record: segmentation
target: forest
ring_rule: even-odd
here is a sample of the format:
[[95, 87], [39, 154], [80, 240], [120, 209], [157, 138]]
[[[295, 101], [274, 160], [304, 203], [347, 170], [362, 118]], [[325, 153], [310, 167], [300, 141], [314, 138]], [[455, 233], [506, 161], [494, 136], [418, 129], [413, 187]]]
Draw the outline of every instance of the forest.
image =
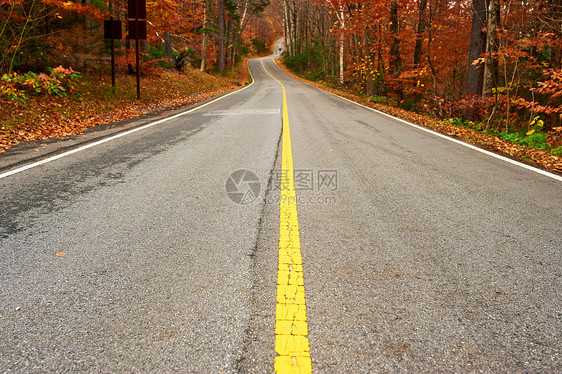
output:
[[562, 155], [562, 38], [562, 0], [391, 0], [366, 1], [348, 0], [282, 0], [277, 5], [283, 14], [287, 51], [284, 61], [289, 68], [309, 79], [344, 88], [368, 97], [371, 101], [398, 106], [444, 119], [526, 145]]
[[[170, 72], [188, 71], [190, 82], [200, 80], [208, 82], [211, 76], [223, 81], [191, 88], [188, 94], [217, 85], [229, 85], [240, 71], [240, 64], [247, 56], [268, 54], [274, 41], [284, 36], [286, 50], [282, 60], [287, 68], [307, 79], [360, 95], [372, 102], [413, 111], [562, 157], [562, 0], [177, 0], [146, 0], [147, 40], [140, 40], [143, 80], [154, 80], [153, 87], [164, 86], [155, 78], [166, 76], [169, 82], [184, 82]], [[2, 117], [2, 134], [16, 134], [26, 122], [46, 122], [30, 109], [54, 98], [88, 96], [130, 96], [133, 83], [126, 77], [135, 72], [135, 40], [129, 37], [128, 0], [0, 0], [0, 100], [1, 104], [27, 113]], [[111, 18], [122, 21], [123, 38], [115, 41], [118, 87], [107, 91], [110, 68], [110, 40], [104, 39], [103, 21]], [[169, 88], [160, 95], [185, 95], [184, 91]], [[91, 95], [91, 87], [103, 86], [103, 90]]]
[[[23, 72], [29, 71], [43, 72], [49, 67], [60, 65], [67, 68], [95, 70], [107, 64], [109, 55], [109, 41], [103, 39], [103, 21], [112, 18], [122, 21], [123, 39], [116, 41], [119, 57], [118, 64], [131, 63], [134, 38], [129, 38], [127, 16], [128, 0], [91, 0], [73, 1], [51, 0], [2, 0], [0, 10], [0, 72], [9, 74], [14, 71]], [[144, 60], [158, 63], [163, 66], [169, 66], [183, 51], [190, 63], [204, 70], [211, 69], [222, 71], [233, 67], [243, 54], [247, 54], [253, 48], [263, 52], [274, 36], [271, 23], [263, 13], [269, 2], [265, 0], [195, 0], [191, 1], [171, 0], [143, 0], [146, 4], [147, 38], [140, 41], [140, 47], [144, 55]]]
[[[135, 117], [162, 107], [172, 107], [185, 105], [232, 90], [250, 81], [244, 59], [269, 53], [269, 48], [281, 27], [269, 13], [269, 0], [142, 0], [146, 5], [146, 39], [139, 39], [140, 63], [139, 73], [142, 95], [135, 95], [136, 47], [128, 12], [134, 1], [128, 0], [0, 0], [0, 105], [4, 109], [0, 113], [0, 153], [21, 141], [73, 135], [97, 124]], [[114, 39], [116, 84], [111, 83], [111, 41], [104, 38], [104, 22], [112, 19], [121, 21], [121, 39]]]

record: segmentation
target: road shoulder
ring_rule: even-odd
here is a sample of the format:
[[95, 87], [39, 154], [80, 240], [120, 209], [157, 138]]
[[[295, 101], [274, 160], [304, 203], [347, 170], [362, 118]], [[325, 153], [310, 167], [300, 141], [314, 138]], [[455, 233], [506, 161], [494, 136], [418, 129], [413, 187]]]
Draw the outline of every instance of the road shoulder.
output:
[[0, 154], [0, 173], [9, 171], [18, 167], [32, 162], [36, 162], [77, 148], [93, 142], [102, 140], [109, 137], [144, 126], [150, 123], [168, 118], [183, 112], [195, 109], [213, 101], [240, 90], [240, 88], [227, 91], [221, 90], [216, 94], [210, 97], [206, 96], [189, 104], [175, 107], [160, 107], [154, 110], [132, 118], [109, 123], [96, 125], [85, 130], [84, 133], [61, 138], [52, 138], [28, 141], [22, 142], [12, 147], [5, 152]]

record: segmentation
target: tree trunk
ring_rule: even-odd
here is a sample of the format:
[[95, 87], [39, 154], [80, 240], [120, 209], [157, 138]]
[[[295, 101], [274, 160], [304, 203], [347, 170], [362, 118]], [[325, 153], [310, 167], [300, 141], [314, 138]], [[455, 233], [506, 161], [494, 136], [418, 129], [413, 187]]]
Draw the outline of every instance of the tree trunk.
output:
[[385, 66], [383, 52], [383, 47], [382, 24], [381, 26], [380, 24], [375, 26], [377, 30], [377, 70], [381, 73], [385, 71]]
[[344, 53], [345, 41], [344, 37], [345, 23], [345, 16], [342, 4], [340, 5], [339, 14], [340, 26], [341, 32], [339, 40], [339, 77], [339, 81], [340, 85], [344, 86]]
[[374, 96], [375, 92], [375, 83], [373, 71], [377, 70], [375, 66], [375, 62], [377, 57], [377, 52], [371, 48], [373, 48], [373, 44], [367, 40], [366, 36], [364, 41], [365, 45], [371, 47], [367, 49], [367, 51], [371, 50], [371, 52], [365, 55], [366, 65], [366, 70], [365, 68], [366, 74], [365, 91], [368, 96]]
[[231, 32], [232, 24], [230, 17], [226, 23], [226, 29], [225, 36], [226, 34], [225, 43], [225, 69], [229, 66], [231, 66], [232, 60], [231, 50], [232, 42], [232, 34]]
[[344, 37], [343, 32], [340, 36], [339, 41], [339, 84], [343, 86], [344, 84]]
[[393, 41], [390, 48], [391, 62], [390, 64], [394, 78], [398, 81], [395, 82], [395, 91], [397, 95], [397, 99], [400, 103], [404, 98], [402, 83], [398, 80], [401, 74], [402, 70], [402, 63], [400, 51], [400, 44], [398, 36], [399, 27], [398, 12], [398, 4], [397, 0], [393, 0], [391, 3], [390, 16], [390, 23], [389, 28], [393, 36]]
[[433, 82], [432, 89], [433, 97], [436, 97], [437, 95], [436, 89], [437, 85], [437, 75], [436, 70], [431, 58], [430, 52], [430, 48], [432, 40], [432, 20], [431, 22], [428, 26], [428, 40], [426, 48], [426, 53], [427, 59], [430, 69], [432, 73]]
[[292, 43], [293, 45], [293, 53], [295, 54], [299, 54], [300, 52], [300, 47], [298, 43], [298, 19], [297, 4], [294, 0], [293, 3], [293, 8], [291, 14], [290, 12], [291, 19], [292, 31], [291, 33], [293, 37]]
[[423, 35], [426, 27], [425, 10], [427, 6], [427, 0], [419, 0], [418, 5], [419, 10], [418, 25], [416, 35], [416, 40], [414, 54], [414, 68], [418, 68], [421, 63], [422, 57]]
[[488, 16], [487, 41], [483, 88], [483, 94], [487, 95], [491, 94], [492, 89], [497, 87], [498, 67], [497, 57], [493, 55], [498, 51], [497, 30], [500, 18], [499, 13], [499, 0], [490, 0], [490, 4]]
[[206, 68], [207, 50], [207, 38], [208, 38], [206, 30], [207, 26], [207, 7], [208, 5], [206, 0], [203, 5], [203, 34], [202, 38], [201, 57], [201, 64], [200, 68], [201, 72], [205, 72]]
[[218, 0], [218, 6], [219, 4], [218, 10], [219, 14], [218, 15], [218, 71], [222, 73], [225, 69], [225, 42], [224, 27], [225, 29], [224, 18], [225, 14], [224, 9], [224, 0]]
[[484, 68], [482, 63], [474, 64], [473, 66], [473, 62], [481, 57], [485, 53], [486, 47], [486, 33], [484, 29], [486, 26], [486, 0], [473, 0], [473, 11], [471, 37], [469, 52], [466, 93], [470, 95], [482, 95], [484, 72]]
[[292, 49], [290, 32], [289, 17], [289, 12], [288, 5], [286, 0], [283, 1], [284, 19], [284, 37], [285, 45], [287, 49], [287, 53], [292, 56]]
[[[89, 16], [85, 16], [84, 19], [84, 27], [86, 30], [90, 30], [92, 27], [92, 22], [90, 17]], [[88, 0], [82, 0], [81, 3], [85, 5], [89, 5], [90, 3], [90, 1]]]
[[172, 46], [171, 35], [170, 31], [166, 31], [164, 34], [165, 47], [166, 55], [169, 60], [172, 60], [173, 56], [172, 55]]

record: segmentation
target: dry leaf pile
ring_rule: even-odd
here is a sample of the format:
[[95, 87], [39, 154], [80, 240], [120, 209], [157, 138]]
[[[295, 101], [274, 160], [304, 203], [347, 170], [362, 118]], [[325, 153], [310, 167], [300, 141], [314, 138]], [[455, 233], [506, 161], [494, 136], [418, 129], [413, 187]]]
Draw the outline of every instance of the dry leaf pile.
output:
[[85, 78], [79, 88], [80, 97], [74, 96], [63, 97], [42, 95], [32, 97], [24, 104], [13, 102], [5, 98], [0, 98], [0, 153], [23, 141], [51, 138], [59, 138], [83, 133], [86, 129], [101, 124], [105, 124], [132, 118], [161, 109], [185, 106], [240, 88], [248, 79], [248, 71], [242, 68], [238, 77], [234, 78], [205, 74], [195, 69], [187, 72], [167, 71], [141, 78], [141, 100], [136, 100], [135, 76], [118, 76], [116, 88], [112, 90], [109, 77], [100, 76]]

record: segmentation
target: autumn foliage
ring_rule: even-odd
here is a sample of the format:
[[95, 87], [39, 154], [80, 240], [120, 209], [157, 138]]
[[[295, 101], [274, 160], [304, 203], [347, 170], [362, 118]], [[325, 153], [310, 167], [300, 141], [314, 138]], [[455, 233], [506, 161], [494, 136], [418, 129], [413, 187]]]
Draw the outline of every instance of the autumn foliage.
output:
[[[248, 81], [246, 70], [240, 64], [248, 55], [266, 52], [273, 41], [275, 30], [269, 15], [264, 13], [268, 0], [147, 0], [147, 40], [140, 40], [142, 101], [137, 101], [134, 92], [135, 40], [128, 39], [128, 0], [0, 0], [0, 141], [0, 153], [21, 140], [30, 140], [77, 134], [96, 124], [131, 117], [155, 108], [187, 104], [206, 97], [239, 87]], [[103, 39], [103, 21], [111, 17], [122, 21], [124, 39], [115, 40], [117, 85], [111, 88], [110, 71], [110, 41]], [[218, 68], [219, 46], [222, 42], [223, 69]], [[219, 18], [219, 9], [225, 13]]]
[[[497, 136], [465, 126], [460, 126], [449, 120], [441, 120], [400, 108], [395, 106], [391, 106], [373, 101], [363, 95], [358, 95], [342, 89], [330, 87], [323, 83], [306, 81], [311, 84], [322, 89], [380, 111], [416, 124], [462, 140], [499, 153], [533, 163], [553, 172], [562, 173], [562, 127], [558, 127], [548, 132], [546, 136], [548, 143], [560, 149], [560, 153], [547, 152], [536, 148], [537, 145], [529, 141], [530, 137], [526, 136], [521, 137], [522, 142], [515, 142], [506, 136], [517, 136], [518, 134], [500, 133], [505, 136]], [[292, 73], [282, 62], [280, 66], [287, 74], [292, 75]], [[532, 132], [530, 136], [541, 136], [541, 133]], [[296, 79], [305, 80], [301, 77], [293, 75]], [[536, 128], [540, 128], [539, 124], [532, 124]]]
[[25, 104], [30, 95], [38, 95], [43, 94], [63, 96], [77, 92], [77, 82], [81, 75], [71, 69], [73, 68], [66, 69], [60, 66], [50, 70], [49, 74], [29, 72], [24, 74], [19, 74], [15, 72], [11, 74], [4, 74], [1, 78], [0, 95], [11, 100]]
[[[288, 67], [310, 79], [322, 81], [365, 96], [375, 102], [392, 104], [445, 119], [456, 119], [482, 131], [526, 134], [533, 118], [538, 116], [544, 123], [544, 127], [537, 131], [545, 134], [562, 125], [562, 9], [559, 2], [539, 0], [514, 1], [510, 0], [390, 0], [381, 1], [335, 0], [285, 0], [278, 3], [285, 15], [287, 53], [284, 61]], [[480, 22], [473, 25], [474, 17], [481, 17]], [[479, 6], [484, 10], [480, 14], [475, 11]], [[470, 68], [478, 73], [467, 74]], [[481, 38], [480, 46], [473, 42]]]

